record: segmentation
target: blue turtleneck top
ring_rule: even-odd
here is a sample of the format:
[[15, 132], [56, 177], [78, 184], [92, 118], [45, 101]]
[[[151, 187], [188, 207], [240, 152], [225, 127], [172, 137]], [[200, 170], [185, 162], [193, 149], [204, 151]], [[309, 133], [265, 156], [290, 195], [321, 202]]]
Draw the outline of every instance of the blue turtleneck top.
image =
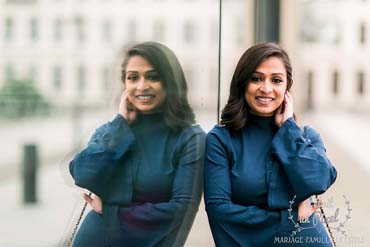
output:
[[139, 115], [134, 123], [130, 124], [119, 114], [113, 121], [98, 128], [85, 149], [75, 156], [70, 165], [70, 171], [77, 185], [91, 191], [102, 199], [103, 205], [102, 224], [95, 215], [89, 216], [90, 224], [82, 224], [81, 234], [77, 236], [81, 246], [86, 243], [90, 244], [87, 237], [81, 236], [82, 232], [95, 238], [97, 234], [91, 234], [96, 231], [93, 225], [102, 225], [101, 239], [107, 242], [107, 246], [183, 246], [199, 206], [201, 195], [205, 133], [197, 124], [180, 130], [175, 130], [167, 126], [161, 113], [144, 115]]
[[[318, 133], [310, 127], [305, 127], [301, 130], [293, 118], [287, 119], [279, 129], [274, 123], [274, 117], [263, 117], [249, 114], [246, 126], [237, 132], [231, 132], [226, 126], [216, 126], [207, 134], [204, 172], [205, 188], [205, 204], [211, 230], [216, 246], [222, 247], [227, 246], [260, 247], [283, 246], [318, 247], [331, 246], [330, 240], [321, 222], [318, 222], [316, 214], [310, 217], [310, 223], [298, 224], [297, 219], [297, 207], [300, 202], [312, 195], [324, 193], [336, 179], [336, 171], [326, 156], [325, 149]], [[295, 245], [293, 237], [301, 237], [303, 241]], [[320, 244], [317, 239], [324, 240]], [[309, 236], [316, 240], [310, 241]], [[317, 222], [313, 226], [312, 222]]]

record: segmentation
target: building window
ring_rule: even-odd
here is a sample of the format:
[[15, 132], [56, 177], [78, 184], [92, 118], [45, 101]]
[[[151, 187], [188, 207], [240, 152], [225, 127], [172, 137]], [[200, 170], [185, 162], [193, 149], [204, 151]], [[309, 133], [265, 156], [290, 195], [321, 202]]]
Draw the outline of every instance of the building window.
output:
[[135, 20], [132, 20], [128, 22], [127, 27], [127, 31], [129, 31], [125, 34], [129, 36], [128, 37], [127, 41], [132, 42], [136, 41], [137, 37], [137, 22], [136, 24]]
[[360, 71], [359, 71], [357, 75], [357, 93], [362, 96], [363, 94], [364, 96], [365, 88], [365, 77], [364, 72]]
[[334, 95], [337, 95], [339, 90], [339, 75], [338, 71], [334, 71], [332, 75], [332, 91]]
[[9, 4], [33, 4], [37, 3], [37, 0], [7, 0], [6, 2]]
[[53, 24], [54, 28], [53, 26], [53, 32], [54, 40], [56, 41], [60, 41], [62, 39], [63, 31], [63, 24], [62, 20], [58, 18], [59, 19], [55, 19]]
[[185, 22], [184, 29], [184, 39], [186, 43], [193, 43], [195, 39], [195, 27], [193, 23], [191, 22], [187, 22], [186, 24]]
[[162, 20], [158, 20], [154, 22], [153, 27], [153, 39], [159, 41], [164, 41], [165, 39], [165, 25], [163, 21]]
[[36, 79], [37, 73], [36, 69], [34, 65], [31, 65], [29, 68], [28, 76], [28, 80], [32, 83], [35, 83]]
[[360, 44], [365, 44], [366, 42], [366, 27], [364, 23], [361, 23], [360, 26], [360, 35], [359, 40], [360, 38]]
[[30, 22], [30, 37], [32, 41], [36, 41], [38, 39], [39, 35], [39, 23], [37, 19], [36, 18], [32, 18]]
[[78, 41], [80, 42], [84, 42], [86, 38], [85, 29], [85, 22], [83, 18], [81, 17], [76, 17], [74, 21], [75, 25], [76, 36]]
[[102, 40], [105, 40], [103, 41], [108, 42], [112, 40], [112, 24], [109, 20], [105, 20], [104, 22], [103, 20], [102, 27]]
[[13, 66], [10, 64], [6, 64], [4, 73], [5, 75], [5, 82], [11, 82], [11, 81], [15, 80], [15, 75]]
[[218, 88], [218, 69], [213, 67], [211, 68], [210, 69], [210, 74], [209, 78], [210, 78], [209, 88], [208, 88], [210, 91], [214, 90], [217, 86]]
[[82, 66], [80, 66], [77, 71], [77, 90], [79, 94], [83, 94], [86, 88], [86, 69]]
[[236, 37], [236, 45], [243, 45], [245, 37], [245, 32], [246, 34], [245, 28], [246, 30], [245, 23], [241, 18], [236, 20], [236, 27], [235, 31]]
[[110, 72], [109, 68], [106, 67], [102, 69], [102, 89], [107, 92], [109, 90], [110, 82]]
[[211, 24], [210, 32], [211, 30], [210, 37], [211, 41], [213, 44], [217, 44], [218, 43], [219, 29], [219, 25], [218, 21], [213, 21]]
[[54, 66], [53, 73], [53, 87], [55, 91], [57, 91], [61, 89], [62, 85], [62, 70], [60, 66], [56, 66], [55, 68]]
[[14, 33], [14, 23], [13, 19], [9, 18], [7, 18], [5, 19], [4, 32], [4, 40], [8, 41], [12, 40]]
[[307, 95], [306, 110], [310, 111], [314, 109], [314, 94], [313, 96], [314, 88], [314, 75], [313, 71], [308, 71], [307, 74]]

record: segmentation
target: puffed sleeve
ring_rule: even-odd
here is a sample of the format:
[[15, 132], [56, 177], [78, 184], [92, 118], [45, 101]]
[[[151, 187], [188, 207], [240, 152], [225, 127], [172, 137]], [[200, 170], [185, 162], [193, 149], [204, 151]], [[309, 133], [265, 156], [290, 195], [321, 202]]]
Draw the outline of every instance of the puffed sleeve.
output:
[[120, 214], [122, 234], [127, 234], [126, 238], [129, 247], [131, 243], [137, 246], [183, 246], [192, 224], [200, 203], [202, 191], [202, 179], [204, 156], [204, 149], [205, 133], [199, 126], [189, 128], [182, 133], [176, 146], [176, 151], [174, 155], [177, 165], [176, 173], [172, 187], [171, 197], [167, 202], [153, 203], [147, 202], [139, 205], [135, 205], [128, 207], [120, 207]]
[[303, 131], [299, 127], [293, 118], [290, 118], [285, 121], [276, 134], [272, 143], [272, 152], [280, 162], [287, 177], [297, 197], [297, 201], [302, 201], [312, 195], [321, 194], [325, 192], [334, 182], [337, 174], [336, 170], [327, 157], [325, 148], [319, 134], [313, 129], [306, 126]]
[[118, 160], [126, 154], [134, 144], [135, 138], [126, 120], [119, 113], [113, 121], [109, 122], [98, 128], [91, 138], [86, 148], [76, 155], [69, 165], [70, 172], [77, 186], [87, 189], [104, 199], [104, 195], [106, 191], [108, 182], [111, 178], [116, 166], [119, 164]]
[[251, 241], [271, 238], [280, 219], [280, 211], [272, 211], [252, 205], [248, 206], [236, 204], [232, 200], [232, 192], [230, 178], [231, 169], [230, 164], [232, 163], [233, 155], [230, 150], [231, 140], [219, 129], [222, 127], [216, 127], [207, 135], [206, 144], [206, 148], [204, 174], [205, 190], [204, 192], [206, 209], [213, 237], [217, 246], [249, 246]]

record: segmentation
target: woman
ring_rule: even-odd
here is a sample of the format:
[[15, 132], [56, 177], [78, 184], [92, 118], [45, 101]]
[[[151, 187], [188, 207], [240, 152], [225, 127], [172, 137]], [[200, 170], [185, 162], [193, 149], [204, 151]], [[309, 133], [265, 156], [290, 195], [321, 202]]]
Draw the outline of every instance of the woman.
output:
[[70, 165], [70, 171], [77, 185], [87, 189], [95, 194], [94, 198], [85, 194], [84, 198], [93, 208], [85, 218], [78, 232], [74, 243], [75, 247], [90, 246], [183, 246], [192, 224], [201, 198], [202, 168], [205, 133], [198, 125], [194, 125], [195, 117], [187, 99], [187, 84], [181, 67], [174, 53], [168, 48], [158, 43], [146, 42], [134, 46], [127, 53], [122, 66], [122, 78], [125, 88], [122, 94], [118, 114], [113, 121], [98, 128], [85, 149], [75, 156]]
[[[309, 197], [324, 193], [336, 180], [336, 171], [326, 156], [325, 149], [318, 133], [310, 127], [305, 127], [302, 131], [297, 124], [293, 112], [293, 100], [289, 90], [292, 85], [292, 70], [287, 53], [275, 43], [262, 43], [251, 47], [242, 56], [236, 68], [231, 82], [229, 99], [222, 113], [220, 126], [215, 126], [207, 135], [204, 173], [206, 210], [216, 246], [280, 246], [295, 246], [294, 239], [301, 241], [296, 246], [332, 246], [323, 225], [313, 213], [319, 205], [305, 206]], [[314, 237], [325, 238], [325, 243], [318, 243]], [[307, 220], [298, 223], [298, 218]]]

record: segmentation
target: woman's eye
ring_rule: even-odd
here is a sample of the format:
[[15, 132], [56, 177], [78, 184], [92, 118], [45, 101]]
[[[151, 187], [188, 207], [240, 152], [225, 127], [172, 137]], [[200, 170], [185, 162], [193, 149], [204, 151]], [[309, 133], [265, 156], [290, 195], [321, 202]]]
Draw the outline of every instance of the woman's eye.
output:
[[250, 81], [251, 80], [253, 82], [261, 82], [262, 80], [262, 78], [260, 77], [251, 77]]
[[127, 80], [133, 81], [137, 80], [137, 76], [131, 75], [127, 77]]
[[160, 81], [160, 76], [156, 74], [149, 74], [148, 76], [147, 74], [147, 79], [153, 81]]
[[279, 78], [275, 78], [274, 77], [273, 82], [278, 83], [282, 83], [283, 81], [283, 80]]

